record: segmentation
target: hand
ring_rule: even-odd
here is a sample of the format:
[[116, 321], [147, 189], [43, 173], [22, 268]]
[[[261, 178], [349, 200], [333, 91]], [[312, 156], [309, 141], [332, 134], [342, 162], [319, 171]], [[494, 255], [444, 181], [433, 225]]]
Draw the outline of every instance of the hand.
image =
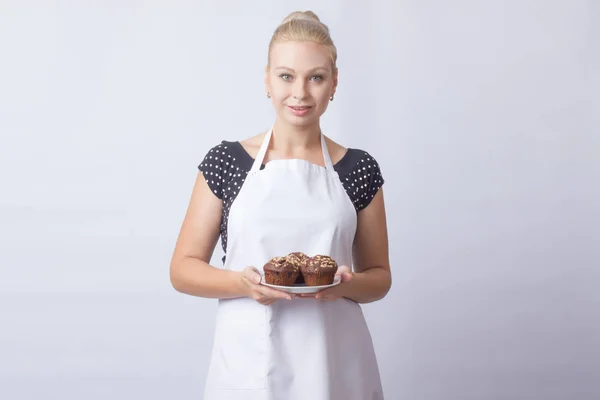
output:
[[253, 299], [263, 305], [269, 305], [277, 300], [282, 299], [293, 300], [290, 294], [264, 286], [260, 284], [261, 276], [258, 270], [253, 267], [246, 267], [242, 272], [241, 280], [244, 293], [245, 296]]
[[322, 300], [332, 301], [344, 297], [344, 292], [346, 288], [345, 284], [351, 281], [354, 276], [351, 270], [348, 266], [341, 266], [337, 271], [335, 275], [336, 277], [341, 276], [341, 282], [337, 285], [331, 288], [323, 290], [313, 294], [304, 294], [300, 297], [314, 297], [315, 299]]

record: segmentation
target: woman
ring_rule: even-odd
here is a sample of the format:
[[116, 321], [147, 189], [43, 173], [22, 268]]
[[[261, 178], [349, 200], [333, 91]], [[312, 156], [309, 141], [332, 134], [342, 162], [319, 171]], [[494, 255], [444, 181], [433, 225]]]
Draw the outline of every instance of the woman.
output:
[[[219, 299], [213, 350], [204, 399], [283, 400], [367, 400], [383, 398], [377, 363], [370, 335], [359, 304], [379, 300], [386, 295], [391, 285], [385, 214], [382, 189], [383, 181], [377, 162], [365, 151], [345, 148], [320, 133], [320, 118], [334, 97], [337, 85], [336, 49], [324, 24], [311, 12], [294, 12], [276, 29], [270, 44], [265, 79], [266, 91], [276, 111], [275, 123], [270, 131], [240, 142], [223, 142], [211, 149], [203, 160], [171, 262], [171, 282], [176, 290], [190, 295]], [[293, 252], [328, 255], [338, 262], [341, 283], [316, 294], [296, 296], [261, 285], [260, 269], [271, 258]], [[226, 254], [223, 269], [208, 265], [219, 236]]]

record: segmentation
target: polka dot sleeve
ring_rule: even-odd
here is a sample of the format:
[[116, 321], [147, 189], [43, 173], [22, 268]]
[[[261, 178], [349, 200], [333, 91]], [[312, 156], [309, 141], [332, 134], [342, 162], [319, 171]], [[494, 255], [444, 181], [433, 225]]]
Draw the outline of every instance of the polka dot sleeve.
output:
[[232, 157], [227, 145], [222, 143], [209, 150], [198, 168], [203, 174], [208, 185], [218, 199], [224, 200], [224, 190], [227, 186], [228, 178], [230, 175], [229, 171], [232, 165], [231, 162]]
[[222, 248], [226, 253], [228, 237], [227, 229], [230, 209], [235, 199], [239, 193], [252, 164], [250, 160], [244, 158], [249, 156], [238, 142], [234, 142], [222, 141], [220, 144], [212, 148], [206, 155], [202, 163], [198, 166], [211, 190], [223, 203], [220, 228]]
[[360, 156], [347, 176], [341, 179], [344, 186], [350, 198], [354, 204], [357, 212], [367, 207], [371, 202], [378, 191], [384, 184], [384, 180], [378, 162], [368, 153], [362, 150]]

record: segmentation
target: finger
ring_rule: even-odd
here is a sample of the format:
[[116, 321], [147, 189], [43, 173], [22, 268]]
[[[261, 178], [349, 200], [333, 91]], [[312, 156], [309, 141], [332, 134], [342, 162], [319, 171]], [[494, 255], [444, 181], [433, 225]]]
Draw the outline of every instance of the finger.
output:
[[343, 272], [341, 276], [341, 282], [345, 283], [351, 281], [353, 278], [354, 277], [352, 273], [348, 272]]
[[338, 298], [338, 296], [330, 295], [321, 295], [314, 297], [318, 300], [325, 301], [332, 301]]
[[345, 274], [352, 274], [352, 272], [350, 268], [346, 266], [340, 266], [336, 272], [335, 276], [342, 276]]
[[322, 299], [328, 295], [328, 291], [326, 290], [324, 290], [319, 292], [314, 295], [315, 299]]
[[241, 278], [242, 282], [246, 287], [250, 288], [255, 285], [245, 276], [242, 276]]
[[254, 267], [249, 266], [244, 269], [243, 274], [249, 281], [255, 284], [259, 284], [261, 280], [261, 276], [258, 270]]
[[318, 293], [317, 294], [315, 298], [318, 300], [327, 301], [333, 301], [338, 299], [342, 296], [340, 296], [334, 292], [328, 292], [323, 291]]
[[340, 292], [339, 294], [339, 287], [332, 287], [334, 288], [325, 289], [320, 291], [315, 294], [315, 298], [321, 300], [327, 298], [338, 299], [336, 298], [342, 297]]
[[351, 272], [351, 268], [345, 265], [341, 265], [336, 272], [336, 275], [341, 275], [343, 273], [347, 273]]
[[[245, 286], [253, 290], [259, 285], [259, 283], [251, 281], [248, 277], [244, 276], [243, 275], [241, 279]], [[260, 283], [260, 278], [259, 281]]]
[[253, 267], [251, 267], [253, 272], [254, 272], [253, 277], [254, 282], [258, 284], [259, 283], [260, 283], [262, 279], [262, 275], [261, 275], [259, 270], [257, 268]]
[[266, 297], [291, 300], [292, 299], [290, 294], [280, 291], [266, 287], [260, 287], [259, 292]]

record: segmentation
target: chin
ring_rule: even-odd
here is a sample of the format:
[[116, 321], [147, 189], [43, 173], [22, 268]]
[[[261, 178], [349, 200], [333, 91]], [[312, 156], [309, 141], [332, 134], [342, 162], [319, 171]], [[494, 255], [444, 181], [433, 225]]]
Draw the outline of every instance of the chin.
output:
[[297, 118], [291, 117], [293, 118], [287, 118], [285, 119], [287, 123], [293, 126], [303, 127], [308, 126], [314, 125], [314, 124], [318, 123], [319, 119], [317, 118], [301, 118], [295, 117]]
[[302, 127], [311, 126], [319, 123], [320, 117], [322, 115], [312, 115], [309, 117], [299, 117], [288, 114], [284, 112], [284, 115], [279, 114], [279, 118], [284, 121], [288, 124], [292, 126]]

